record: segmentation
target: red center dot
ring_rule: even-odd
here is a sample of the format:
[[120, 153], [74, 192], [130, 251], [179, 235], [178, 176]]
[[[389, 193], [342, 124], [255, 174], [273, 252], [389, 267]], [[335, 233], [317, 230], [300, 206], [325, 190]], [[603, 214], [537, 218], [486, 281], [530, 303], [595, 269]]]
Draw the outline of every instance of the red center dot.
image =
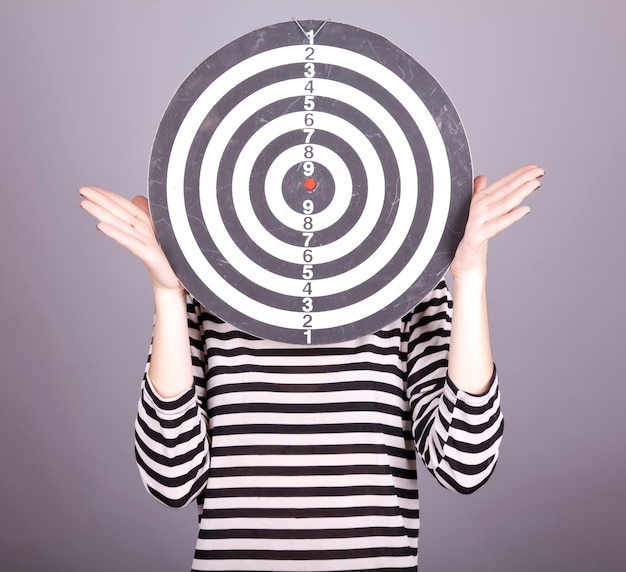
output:
[[316, 187], [316, 181], [312, 178], [307, 178], [304, 182], [304, 186], [307, 190], [311, 191], [315, 189]]

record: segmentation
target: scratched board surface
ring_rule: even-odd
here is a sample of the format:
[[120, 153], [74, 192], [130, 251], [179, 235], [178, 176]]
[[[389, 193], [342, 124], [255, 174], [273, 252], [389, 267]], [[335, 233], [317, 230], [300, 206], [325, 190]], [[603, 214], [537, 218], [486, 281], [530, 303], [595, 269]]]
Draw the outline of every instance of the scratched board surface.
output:
[[375, 331], [405, 315], [435, 286], [448, 268], [464, 229], [472, 190], [472, 166], [466, 135], [456, 110], [444, 90], [422, 66], [391, 42], [372, 32], [330, 21], [290, 21], [262, 28], [238, 38], [210, 56], [185, 79], [165, 111], [154, 142], [149, 175], [149, 203], [158, 238], [177, 275], [188, 291], [213, 313], [242, 330], [259, 337], [294, 344], [326, 344], [350, 340]]

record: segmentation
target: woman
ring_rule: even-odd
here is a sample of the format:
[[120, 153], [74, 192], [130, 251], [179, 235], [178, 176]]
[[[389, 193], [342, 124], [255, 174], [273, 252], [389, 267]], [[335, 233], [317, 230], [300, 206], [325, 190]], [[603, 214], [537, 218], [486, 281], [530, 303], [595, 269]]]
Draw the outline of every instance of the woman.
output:
[[542, 169], [530, 164], [489, 185], [483, 176], [476, 177], [466, 230], [451, 265], [455, 296], [453, 320], [449, 294], [443, 281], [409, 314], [370, 336], [330, 346], [292, 346], [251, 337], [216, 318], [186, 293], [158, 245], [143, 196], [130, 200], [94, 186], [80, 189], [82, 207], [100, 221], [96, 227], [144, 261], [152, 279], [155, 301], [154, 333], [136, 422], [136, 458], [146, 489], [161, 502], [177, 508], [197, 499], [200, 513], [200, 527], [193, 570], [416, 570], [419, 523], [416, 451], [437, 480], [446, 487], [468, 494], [486, 482], [496, 463], [502, 430], [498, 385], [491, 350], [486, 304], [487, 241], [531, 212], [521, 202], [541, 185]]

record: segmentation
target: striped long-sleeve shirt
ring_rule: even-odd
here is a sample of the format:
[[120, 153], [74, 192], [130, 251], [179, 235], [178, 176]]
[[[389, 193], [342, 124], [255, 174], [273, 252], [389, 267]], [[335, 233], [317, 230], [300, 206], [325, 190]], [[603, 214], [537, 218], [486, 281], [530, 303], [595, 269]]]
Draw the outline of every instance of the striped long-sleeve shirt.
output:
[[197, 498], [200, 514], [198, 539], [192, 570], [316, 571], [417, 570], [419, 515], [416, 451], [441, 485], [463, 493], [473, 492], [487, 480], [495, 465], [503, 426], [496, 375], [486, 393], [477, 397], [458, 390], [446, 375], [452, 307], [448, 291], [442, 282], [408, 315], [376, 333], [348, 342], [325, 346], [294, 346], [258, 339], [238, 331], [209, 313], [190, 297], [188, 301], [188, 320], [195, 386], [173, 399], [160, 398], [145, 375], [136, 425], [136, 456], [142, 480], [152, 496], [170, 507], [182, 507]]

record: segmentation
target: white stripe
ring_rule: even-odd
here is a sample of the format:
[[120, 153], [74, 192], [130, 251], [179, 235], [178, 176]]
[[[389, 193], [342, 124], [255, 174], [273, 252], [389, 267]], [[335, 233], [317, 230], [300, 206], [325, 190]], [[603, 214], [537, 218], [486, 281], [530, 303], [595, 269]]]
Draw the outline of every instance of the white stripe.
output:
[[407, 468], [407, 460], [394, 457], [388, 457], [379, 453], [357, 453], [347, 454], [340, 454], [274, 455], [235, 455], [228, 457], [213, 457], [211, 465], [212, 469], [259, 466], [274, 467], [347, 467], [361, 465], [385, 467]]
[[388, 568], [410, 568], [416, 566], [417, 561], [415, 557], [376, 557], [364, 559], [348, 559], [324, 560], [322, 564], [300, 560], [256, 560], [252, 561], [238, 558], [232, 560], [222, 559], [218, 561], [194, 560], [193, 565], [194, 570], [207, 571], [219, 569], [225, 571], [236, 571], [249, 570], [257, 572], [286, 572], [303, 571], [346, 572], [356, 570], [380, 570]]
[[259, 497], [262, 493], [261, 489], [265, 488], [269, 489], [276, 488], [284, 489], [286, 493], [291, 490], [296, 492], [300, 489], [313, 488], [356, 487], [362, 486], [367, 487], [375, 486], [380, 487], [396, 486], [405, 490], [411, 490], [412, 480], [393, 476], [389, 474], [378, 475], [366, 474], [350, 474], [348, 475], [315, 475], [280, 477], [275, 475], [269, 476], [246, 476], [210, 477], [207, 490], [235, 490], [239, 488], [253, 488], [259, 490]]
[[345, 390], [333, 392], [315, 392], [289, 393], [257, 391], [249, 391], [216, 395], [211, 398], [211, 408], [237, 403], [254, 404], [264, 403], [281, 404], [296, 404], [303, 403], [323, 406], [329, 404], [341, 404], [361, 402], [372, 403], [381, 403], [402, 409], [405, 402], [400, 396], [385, 392], [378, 392], [363, 390]]
[[220, 447], [225, 448], [235, 446], [259, 446], [266, 445], [271, 446], [298, 445], [321, 446], [325, 445], [368, 444], [375, 443], [403, 449], [407, 448], [407, 444], [403, 437], [392, 435], [383, 435], [379, 432], [375, 433], [365, 431], [363, 432], [321, 433], [313, 435], [301, 435], [284, 433], [280, 434], [267, 433], [249, 434], [251, 433], [214, 436], [212, 443], [214, 448]]
[[[398, 507], [416, 510], [417, 506], [410, 506], [402, 507], [398, 498], [392, 495], [346, 495], [339, 496], [289, 497], [289, 508], [306, 509], [318, 509], [322, 507], [345, 508], [382, 507]], [[249, 509], [251, 505], [255, 508], [263, 508], [272, 509], [279, 508], [275, 497], [264, 497], [259, 490], [259, 495], [252, 500], [246, 497], [217, 497], [207, 498], [205, 503], [208, 510], [233, 509]], [[306, 517], [298, 518], [298, 528], [308, 530], [327, 528], [332, 523], [332, 528], [355, 528], [367, 526], [371, 526], [371, 516], [341, 516], [333, 517], [332, 521], [327, 518], [316, 518]], [[281, 521], [293, 520], [287, 517], [279, 518], [274, 516], [270, 518], [245, 518], [251, 521], [250, 527], [259, 530], [285, 528], [285, 523]], [[219, 530], [242, 527], [239, 518], [217, 518], [203, 521], [204, 527], [208, 530]], [[385, 527], [399, 526], [398, 521], [399, 515], [385, 516], [376, 516], [376, 526]]]
[[[296, 538], [274, 539], [263, 538], [229, 539], [219, 539], [219, 550], [275, 550], [279, 552], [290, 550], [308, 551], [319, 550], [349, 550], [381, 547], [390, 548], [407, 546], [407, 538], [400, 536], [372, 536], [365, 537], [294, 539]], [[199, 539], [197, 548], [201, 550], [211, 550], [216, 542], [210, 539], [206, 540]]]
[[[258, 424], [267, 425], [269, 420], [276, 431], [289, 431], [289, 426], [308, 425], [312, 428], [332, 424], [354, 424], [368, 422], [367, 416], [371, 414], [373, 422], [380, 426], [385, 425], [391, 427], [396, 427], [398, 415], [379, 412], [355, 411], [308, 413], [279, 413], [272, 411], [268, 412], [221, 413], [218, 418], [212, 420], [212, 427], [215, 429], [219, 427], [233, 427]], [[316, 432], [312, 429], [312, 433]]]
[[[186, 474], [190, 471], [202, 468], [205, 464], [205, 457], [206, 451], [202, 450], [190, 460], [184, 463], [178, 464], [172, 467], [156, 462], [146, 455], [141, 448], [137, 449], [138, 454], [146, 466], [162, 476], [169, 478], [176, 478]], [[168, 451], [160, 450], [155, 447], [149, 449], [156, 454], [160, 454], [168, 458], [172, 458], [181, 453], [172, 450]]]
[[[457, 428], [451, 427], [449, 432], [452, 437], [458, 441], [468, 444], [481, 444], [493, 437], [498, 430], [500, 423], [496, 422], [480, 433], [473, 433]], [[480, 422], [474, 419], [468, 419], [467, 417], [463, 420], [474, 426], [480, 424]], [[459, 419], [461, 418], [458, 414], [453, 417]], [[487, 418], [483, 421], [486, 422]]]

